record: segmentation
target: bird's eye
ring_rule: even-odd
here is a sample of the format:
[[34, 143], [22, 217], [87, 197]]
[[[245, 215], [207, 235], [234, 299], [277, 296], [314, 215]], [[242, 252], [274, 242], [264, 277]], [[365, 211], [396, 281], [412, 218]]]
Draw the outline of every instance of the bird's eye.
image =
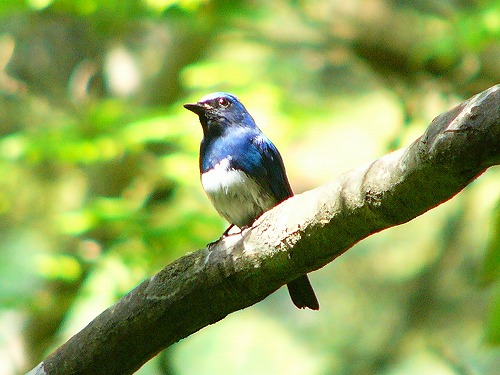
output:
[[219, 102], [220, 106], [224, 107], [228, 107], [230, 105], [230, 101], [226, 98], [222, 97], [220, 99], [219, 97]]

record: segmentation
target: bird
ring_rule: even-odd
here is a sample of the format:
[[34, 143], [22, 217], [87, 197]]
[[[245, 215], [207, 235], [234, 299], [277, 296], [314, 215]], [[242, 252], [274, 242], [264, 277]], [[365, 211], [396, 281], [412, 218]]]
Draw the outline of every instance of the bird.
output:
[[[233, 94], [222, 92], [215, 92], [204, 96], [196, 103], [183, 104], [185, 108], [198, 115], [203, 131], [203, 137], [200, 145], [199, 164], [202, 186], [217, 212], [231, 224], [221, 236], [227, 236], [232, 227], [236, 226], [242, 230], [252, 225], [257, 218], [267, 211], [293, 195], [287, 176], [283, 160], [275, 145], [266, 137], [239, 99]], [[302, 275], [287, 284], [291, 299], [296, 307], [319, 310], [319, 303], [307, 275]]]

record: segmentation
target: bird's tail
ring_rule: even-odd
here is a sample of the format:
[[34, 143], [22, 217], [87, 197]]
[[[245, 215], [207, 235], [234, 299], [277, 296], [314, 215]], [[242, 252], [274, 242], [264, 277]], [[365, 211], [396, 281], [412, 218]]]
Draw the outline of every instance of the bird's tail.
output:
[[301, 309], [306, 307], [315, 310], [319, 310], [319, 303], [307, 275], [303, 275], [287, 284], [290, 296], [295, 306]]

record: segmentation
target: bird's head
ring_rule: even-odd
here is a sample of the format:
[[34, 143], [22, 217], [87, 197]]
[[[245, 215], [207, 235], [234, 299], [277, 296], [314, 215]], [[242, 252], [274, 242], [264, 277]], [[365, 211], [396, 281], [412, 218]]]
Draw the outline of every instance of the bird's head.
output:
[[184, 104], [184, 107], [198, 115], [205, 135], [209, 132], [221, 132], [224, 128], [233, 127], [256, 127], [254, 121], [238, 98], [234, 95], [222, 92], [214, 92], [203, 97], [196, 103], [188, 104]]

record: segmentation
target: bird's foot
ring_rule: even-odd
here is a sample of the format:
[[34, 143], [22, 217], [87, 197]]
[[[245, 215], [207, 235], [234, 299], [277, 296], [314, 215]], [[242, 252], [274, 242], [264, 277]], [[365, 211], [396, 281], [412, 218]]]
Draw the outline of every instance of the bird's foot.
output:
[[221, 239], [228, 236], [229, 235], [229, 231], [236, 225], [232, 224], [223, 232], [223, 233], [221, 237]]

